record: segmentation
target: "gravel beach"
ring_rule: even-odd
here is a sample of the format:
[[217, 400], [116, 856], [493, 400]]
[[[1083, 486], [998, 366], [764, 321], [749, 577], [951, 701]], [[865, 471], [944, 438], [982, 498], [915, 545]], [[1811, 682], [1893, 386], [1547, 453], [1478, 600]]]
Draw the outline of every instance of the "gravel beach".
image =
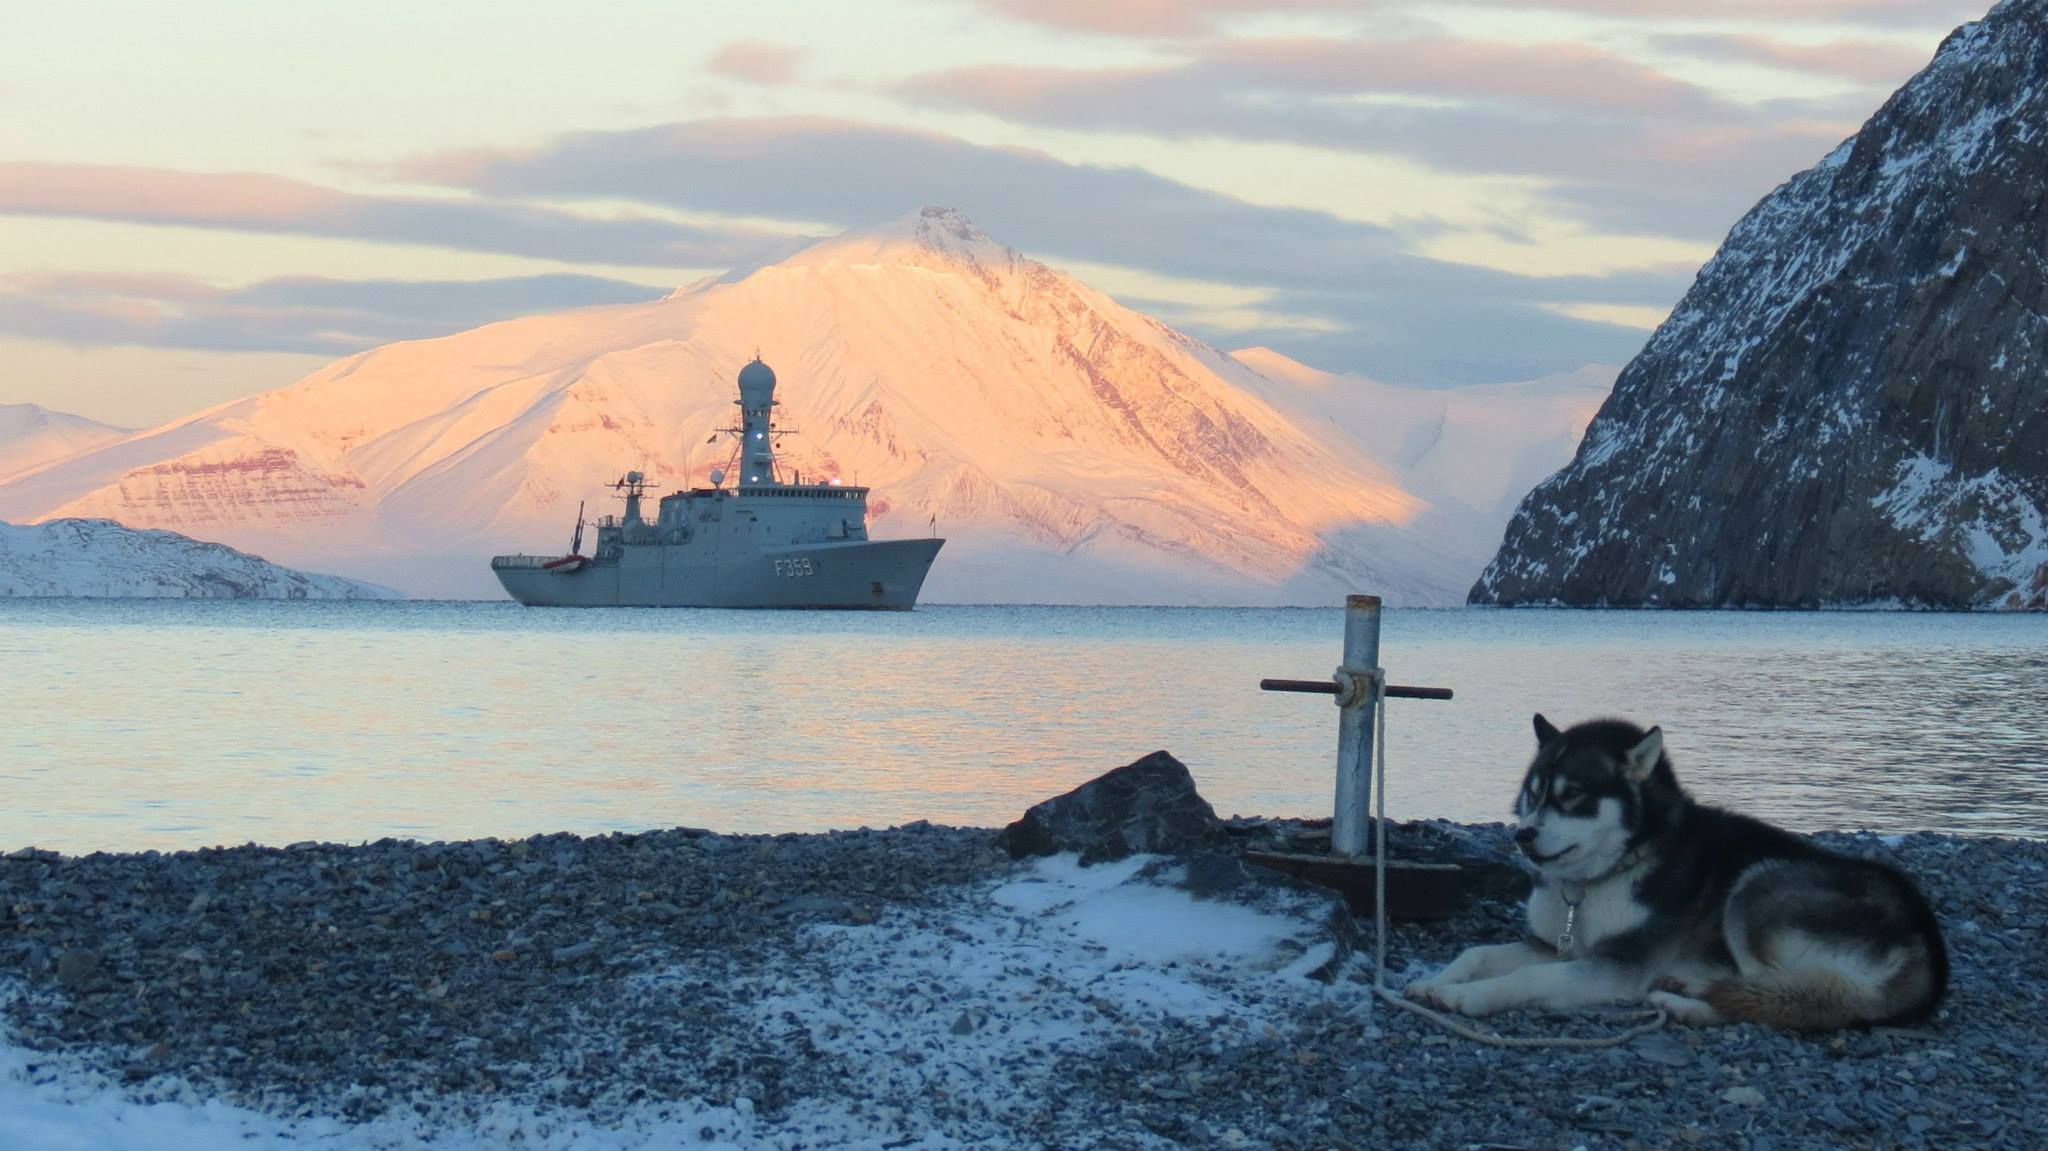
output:
[[[2048, 1059], [2048, 843], [2009, 840], [1821, 835], [1832, 847], [1891, 860], [1918, 876], [1942, 916], [1956, 972], [1948, 1006], [1930, 1027], [1805, 1038], [1756, 1028], [1669, 1029], [1608, 1050], [1506, 1051], [1475, 1044], [1371, 1000], [1370, 923], [1352, 924], [1327, 894], [1282, 881], [1210, 882], [1203, 865], [1150, 856], [1080, 868], [1070, 856], [1013, 863], [988, 830], [921, 825], [816, 835], [728, 836], [693, 830], [436, 844], [398, 842], [63, 857], [22, 850], [0, 861], [0, 1080], [45, 1135], [88, 1113], [131, 1135], [144, 1129], [120, 1107], [166, 1103], [219, 1119], [223, 1130], [349, 1147], [476, 1146], [1533, 1148], [2038, 1148], [2048, 1143], [2043, 1065]], [[1467, 943], [1515, 937], [1519, 907], [1506, 892], [1451, 920], [1395, 926], [1388, 945], [1390, 984], [1440, 965]], [[1575, 1016], [1511, 1015], [1487, 1021], [1508, 1034], [1604, 1034], [1636, 1017], [1618, 1011]], [[1506, 847], [1502, 827], [1404, 826], [1390, 843], [1447, 837]]]

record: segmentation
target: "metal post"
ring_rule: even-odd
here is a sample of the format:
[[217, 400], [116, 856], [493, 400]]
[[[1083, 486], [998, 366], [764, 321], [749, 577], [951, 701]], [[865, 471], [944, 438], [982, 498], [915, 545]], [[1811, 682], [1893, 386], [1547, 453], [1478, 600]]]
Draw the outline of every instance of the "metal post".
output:
[[1343, 856], [1359, 856], [1370, 848], [1369, 798], [1371, 791], [1375, 719], [1373, 693], [1365, 688], [1371, 676], [1378, 674], [1382, 600], [1376, 595], [1349, 595], [1346, 604], [1343, 662], [1338, 678], [1358, 684], [1358, 688], [1338, 696], [1341, 709], [1334, 816], [1331, 845], [1333, 853]]

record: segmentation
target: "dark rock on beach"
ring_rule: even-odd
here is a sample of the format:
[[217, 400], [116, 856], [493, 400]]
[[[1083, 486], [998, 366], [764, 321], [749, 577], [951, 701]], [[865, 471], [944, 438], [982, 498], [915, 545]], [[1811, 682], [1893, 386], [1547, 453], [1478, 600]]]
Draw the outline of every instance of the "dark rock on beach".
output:
[[1210, 804], [1200, 796], [1188, 768], [1163, 749], [1106, 774], [1064, 794], [1034, 806], [1002, 832], [997, 841], [1014, 859], [1077, 851], [1084, 865], [1144, 853], [1180, 854], [1223, 847], [1229, 837]]

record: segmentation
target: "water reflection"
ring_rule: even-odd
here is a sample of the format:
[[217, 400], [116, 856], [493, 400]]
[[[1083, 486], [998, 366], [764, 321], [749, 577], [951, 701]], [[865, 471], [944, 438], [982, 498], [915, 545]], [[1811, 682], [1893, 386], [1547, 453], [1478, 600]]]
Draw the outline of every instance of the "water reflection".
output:
[[[1174, 751], [1222, 813], [1328, 814], [1336, 717], [1325, 698], [1260, 694], [1260, 676], [1326, 676], [1339, 657], [1337, 611], [942, 608], [888, 616], [670, 611], [539, 612], [494, 605], [0, 602], [0, 664], [8, 669], [0, 713], [0, 848], [32, 842], [72, 850], [402, 836], [441, 838], [694, 824], [730, 830], [808, 830], [929, 820], [987, 825], [1157, 747]], [[1563, 722], [1608, 713], [1663, 724], [1682, 778], [1703, 796], [1797, 826], [2048, 835], [2048, 617], [1395, 611], [1388, 616], [1385, 655], [1396, 681], [1454, 686], [1454, 703], [1394, 702], [1388, 791], [1395, 814], [1502, 819], [1531, 742], [1530, 711]]]

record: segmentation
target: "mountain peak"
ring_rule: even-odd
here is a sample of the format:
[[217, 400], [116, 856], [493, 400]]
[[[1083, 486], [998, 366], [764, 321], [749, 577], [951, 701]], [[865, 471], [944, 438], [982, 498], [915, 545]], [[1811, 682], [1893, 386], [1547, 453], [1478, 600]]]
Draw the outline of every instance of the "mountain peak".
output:
[[872, 228], [851, 230], [803, 249], [784, 263], [813, 266], [860, 264], [906, 264], [929, 267], [966, 265], [992, 269], [1005, 267], [1023, 258], [1017, 251], [991, 238], [958, 209], [942, 206], [928, 206]]
[[916, 212], [892, 222], [886, 229], [906, 231], [920, 243], [930, 247], [946, 250], [970, 249], [995, 243], [972, 220], [956, 208], [941, 206], [925, 206]]
[[0, 404], [0, 477], [11, 476], [128, 435], [132, 429], [117, 427], [79, 416], [51, 410], [32, 403]]

